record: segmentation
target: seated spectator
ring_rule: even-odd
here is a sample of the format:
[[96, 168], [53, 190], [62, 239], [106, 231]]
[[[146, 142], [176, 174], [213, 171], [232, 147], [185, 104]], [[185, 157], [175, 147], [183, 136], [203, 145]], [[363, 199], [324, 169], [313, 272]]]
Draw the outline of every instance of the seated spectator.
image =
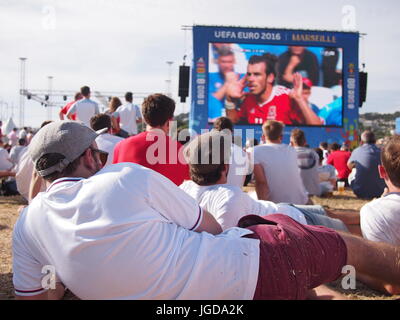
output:
[[327, 142], [321, 142], [319, 146], [320, 150], [321, 149], [323, 153], [323, 158], [322, 165], [326, 165], [327, 164], [327, 160], [329, 155], [328, 144]]
[[319, 197], [323, 194], [323, 190], [320, 184], [318, 171], [319, 163], [319, 157], [314, 150], [309, 148], [305, 147], [306, 143], [305, 135], [303, 131], [299, 129], [294, 129], [291, 133], [290, 142], [291, 146], [296, 150], [297, 156], [297, 163], [300, 170], [301, 177], [304, 185], [309, 195], [315, 195]]
[[[284, 214], [303, 224], [317, 225], [321, 225], [338, 230], [349, 231], [342, 221], [329, 218], [323, 208], [319, 206], [296, 206], [288, 204], [276, 204], [272, 202], [260, 200], [256, 201], [238, 187], [227, 183], [230, 167], [229, 160], [231, 157], [231, 144], [232, 134], [227, 135], [219, 132], [212, 131], [209, 133], [199, 136], [188, 145], [185, 149], [185, 155], [190, 167], [190, 173], [192, 181], [185, 181], [180, 187], [197, 201], [201, 207], [211, 213], [220, 224], [223, 230], [225, 230], [236, 226], [241, 218], [250, 214], [264, 216], [271, 214], [278, 213]], [[195, 156], [201, 154], [201, 161]], [[220, 152], [219, 157], [215, 157], [215, 153]]]
[[381, 153], [382, 165], [379, 165], [379, 174], [386, 184], [388, 188], [388, 192], [383, 196], [370, 202], [363, 207], [360, 212], [361, 216], [361, 228], [364, 237], [372, 241], [385, 242], [400, 246], [400, 157], [400, 136], [393, 136], [385, 146]]
[[[285, 215], [271, 215], [266, 218], [258, 216], [246, 216], [239, 221], [239, 226], [220, 235], [221, 227], [206, 210], [202, 210], [193, 199], [160, 174], [137, 165], [127, 163], [102, 167], [95, 139], [97, 135], [93, 130], [77, 122], [59, 121], [42, 128], [32, 140], [29, 151], [38, 173], [51, 184], [46, 192], [38, 194], [29, 206], [23, 209], [13, 231], [13, 284], [18, 299], [37, 299], [62, 298], [65, 285], [80, 299], [188, 299], [201, 300], [274, 299], [305, 299], [313, 288], [338, 279], [345, 265], [351, 265], [367, 274], [398, 283], [399, 266], [393, 261], [398, 253], [397, 249], [387, 245], [379, 246], [345, 233], [338, 233], [328, 228], [302, 225]], [[55, 269], [56, 290], [48, 290], [42, 286], [42, 268], [51, 264]], [[376, 271], [377, 265], [385, 270], [384, 274]], [[371, 256], [379, 260], [368, 261]]]
[[99, 149], [108, 153], [107, 161], [105, 161], [105, 165], [109, 165], [113, 163], [113, 156], [115, 147], [119, 142], [125, 140], [122, 138], [111, 134], [112, 127], [110, 115], [105, 114], [99, 114], [91, 118], [90, 123], [92, 130], [99, 131], [103, 130], [103, 132], [97, 136], [96, 141], [97, 146], [98, 145]]
[[[44, 192], [46, 189], [46, 184], [44, 180], [37, 173], [34, 167], [33, 163], [27, 148], [25, 148], [21, 153], [19, 162], [15, 169], [16, 174], [15, 175], [16, 184], [18, 192], [30, 203], [35, 196], [40, 192]], [[53, 121], [45, 121], [41, 124], [41, 128], [42, 128]]]
[[374, 133], [368, 130], [362, 133], [361, 138], [361, 143], [362, 145], [354, 150], [348, 162], [348, 168], [351, 170], [355, 169], [354, 177], [349, 179], [349, 184], [355, 195], [359, 198], [371, 199], [375, 197], [380, 197], [384, 191], [385, 183], [379, 174], [378, 167], [381, 163], [381, 151], [375, 144], [376, 141]]
[[318, 171], [320, 184], [323, 190], [323, 193], [329, 193], [333, 192], [333, 191], [336, 186], [337, 178], [336, 173], [336, 169], [331, 165], [323, 165], [323, 152], [324, 151], [319, 148], [314, 148], [315, 152], [318, 154], [319, 158], [319, 162]]
[[[233, 142], [231, 145], [231, 152], [230, 167], [227, 179], [228, 179], [227, 183], [231, 185], [238, 186], [239, 188], [243, 187], [245, 180], [246, 176], [252, 172], [250, 160], [246, 152], [240, 147]], [[234, 133], [232, 121], [226, 117], [221, 117], [216, 119], [214, 123], [214, 130], [221, 131], [228, 130], [233, 138]]]
[[15, 146], [11, 148], [9, 157], [11, 161], [14, 165], [17, 165], [19, 161], [23, 150], [26, 149], [26, 139], [22, 138], [18, 140], [18, 145]]
[[301, 205], [308, 204], [309, 200], [307, 192], [303, 184], [297, 164], [297, 155], [295, 149], [288, 145], [282, 144], [283, 132], [284, 124], [280, 122], [271, 120], [264, 123], [262, 128], [263, 132], [263, 137], [266, 141], [266, 144], [254, 147], [254, 173], [256, 184], [256, 191], [259, 200], [268, 200], [277, 203], [289, 203]]
[[4, 144], [2, 140], [0, 140], [0, 171], [8, 171], [12, 169], [14, 165], [10, 158], [10, 156], [8, 152], [4, 147]]
[[134, 136], [132, 136], [122, 141], [115, 147], [113, 163], [130, 162], [139, 164], [156, 171], [173, 181], [176, 185], [180, 185], [185, 179], [189, 179], [189, 169], [182, 154], [182, 145], [168, 136], [170, 126], [170, 122], [173, 118], [175, 107], [175, 102], [167, 96], [160, 94], [153, 94], [145, 99], [142, 106], [142, 114], [147, 126], [146, 131]]
[[[248, 139], [246, 142], [245, 150], [249, 157], [251, 165], [254, 166], [254, 161], [253, 157], [254, 153], [253, 151], [255, 146], [259, 145], [259, 143], [258, 139]], [[244, 186], [247, 186], [250, 182], [254, 182], [254, 174], [253, 172], [249, 174], [248, 174], [245, 179]]]
[[348, 186], [348, 182], [347, 180], [349, 175], [351, 171], [349, 169], [347, 165], [347, 163], [351, 155], [351, 152], [349, 151], [340, 150], [340, 146], [338, 143], [334, 143], [330, 145], [331, 152], [328, 157], [327, 164], [334, 166], [337, 171], [338, 181], [342, 181], [345, 182], [346, 186]]
[[[400, 136], [393, 136], [384, 147], [381, 154], [382, 165], [379, 165], [379, 174], [385, 182], [388, 188], [388, 192], [383, 196], [370, 202], [363, 206], [360, 212], [361, 220], [361, 229], [364, 238], [377, 242], [385, 242], [399, 247], [400, 245], [400, 152]], [[391, 294], [400, 294], [400, 286], [394, 286], [370, 277], [363, 277], [363, 281], [375, 289]]]

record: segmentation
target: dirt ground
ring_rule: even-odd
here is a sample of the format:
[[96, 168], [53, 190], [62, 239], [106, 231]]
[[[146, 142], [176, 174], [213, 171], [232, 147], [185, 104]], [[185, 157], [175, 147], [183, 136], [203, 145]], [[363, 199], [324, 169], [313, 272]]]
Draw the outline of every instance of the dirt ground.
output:
[[[26, 204], [24, 200], [18, 196], [13, 197], [0, 197], [0, 300], [14, 299], [12, 280], [12, 265], [11, 240], [13, 227], [18, 216], [18, 208], [22, 205]], [[331, 197], [325, 198], [321, 198], [313, 197], [312, 199], [315, 204], [319, 204], [329, 209], [334, 209], [359, 210], [368, 201], [356, 199], [352, 192], [346, 190], [345, 195], [340, 195], [335, 192]], [[331, 287], [345, 295], [348, 299], [363, 300], [390, 300], [399, 299], [400, 296], [394, 297], [388, 297], [370, 289], [358, 281], [355, 290], [343, 290], [341, 286], [341, 280], [334, 283], [330, 284]], [[66, 295], [65, 299], [74, 299], [76, 298], [70, 293]]]

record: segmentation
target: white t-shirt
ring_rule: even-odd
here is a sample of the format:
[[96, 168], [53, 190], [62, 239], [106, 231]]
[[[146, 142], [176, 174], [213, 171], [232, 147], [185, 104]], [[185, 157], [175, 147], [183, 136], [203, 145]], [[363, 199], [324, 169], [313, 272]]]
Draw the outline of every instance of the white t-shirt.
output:
[[318, 169], [319, 165], [319, 157], [315, 151], [309, 148], [301, 147], [294, 147], [297, 153], [297, 161], [303, 183], [304, 186], [309, 195], [313, 195], [320, 196], [322, 193], [322, 189], [320, 185]]
[[76, 119], [82, 122], [87, 126], [90, 127], [90, 119], [95, 115], [99, 113], [99, 109], [98, 104], [94, 101], [90, 99], [86, 98], [79, 100], [71, 106], [67, 113], [67, 116], [76, 113]]
[[19, 161], [21, 156], [24, 149], [26, 149], [26, 146], [23, 146], [17, 145], [13, 147], [12, 147], [10, 151], [9, 157], [10, 159], [14, 164], [18, 164]]
[[1, 147], [0, 148], [0, 171], [6, 171], [11, 169], [14, 165], [11, 161], [7, 150]]
[[212, 214], [220, 224], [223, 230], [237, 226], [238, 221], [243, 217], [251, 214], [263, 216], [270, 214], [279, 213], [285, 214], [297, 221], [303, 224], [307, 224], [305, 217], [299, 210], [289, 205], [283, 204], [276, 204], [272, 202], [259, 200], [254, 200], [237, 186], [232, 186], [227, 184], [223, 185], [201, 186], [192, 181], [186, 181], [179, 187], [196, 200], [202, 208], [206, 210]]
[[99, 150], [105, 151], [108, 152], [108, 156], [107, 160], [106, 165], [110, 165], [113, 161], [114, 149], [117, 143], [118, 143], [124, 139], [120, 137], [106, 133], [102, 134], [100, 134], [95, 140]]
[[372, 201], [363, 206], [360, 212], [360, 223], [363, 237], [369, 240], [379, 242], [386, 242], [398, 246], [400, 245], [400, 194], [396, 193], [393, 193], [383, 197]]
[[23, 291], [32, 291], [36, 294], [41, 293], [42, 267], [46, 265], [54, 266], [57, 278], [81, 299], [179, 299], [222, 300], [253, 299], [258, 277], [259, 259], [259, 241], [242, 237], [252, 232], [246, 229], [236, 228], [218, 236], [193, 231], [201, 224], [203, 213], [197, 202], [168, 179], [154, 171], [132, 163], [121, 163], [105, 167], [89, 179], [73, 178], [57, 179], [44, 193], [40, 193], [21, 214], [14, 228], [13, 239], [13, 257], [14, 287], [18, 295], [28, 295]]
[[116, 110], [119, 112], [120, 118], [120, 127], [131, 135], [133, 134], [137, 134], [137, 125], [136, 120], [140, 119], [142, 118], [141, 113], [138, 106], [131, 103], [125, 103], [125, 104], [121, 106]]
[[250, 174], [252, 172], [251, 167], [250, 159], [246, 152], [242, 150], [238, 145], [232, 144], [231, 151], [231, 156], [229, 170], [227, 178], [227, 184], [239, 187], [239, 188], [243, 187], [246, 175]]
[[263, 168], [269, 186], [270, 194], [269, 200], [276, 203], [288, 203], [302, 205], [306, 204], [308, 201], [308, 195], [303, 184], [297, 162], [297, 155], [295, 149], [290, 146], [283, 144], [272, 144], [268, 143], [254, 147], [254, 164], [260, 164]]

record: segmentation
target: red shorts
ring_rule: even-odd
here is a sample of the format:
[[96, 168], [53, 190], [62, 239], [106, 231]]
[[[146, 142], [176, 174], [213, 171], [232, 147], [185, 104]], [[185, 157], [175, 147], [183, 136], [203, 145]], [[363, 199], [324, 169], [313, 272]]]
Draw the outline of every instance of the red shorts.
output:
[[324, 227], [303, 225], [285, 215], [276, 214], [263, 217], [252, 215], [243, 217], [238, 223], [239, 227], [250, 229], [255, 233], [246, 237], [260, 239], [260, 262], [258, 280], [253, 300], [273, 300], [306, 299], [307, 291], [325, 283], [332, 282], [341, 276], [341, 271], [347, 260], [347, 249], [345, 243], [338, 233], [331, 229]]

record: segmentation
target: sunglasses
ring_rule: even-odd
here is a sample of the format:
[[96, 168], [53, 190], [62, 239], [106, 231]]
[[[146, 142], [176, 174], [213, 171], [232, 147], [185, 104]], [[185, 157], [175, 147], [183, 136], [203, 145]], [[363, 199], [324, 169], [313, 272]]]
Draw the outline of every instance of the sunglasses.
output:
[[99, 155], [100, 161], [104, 167], [107, 162], [108, 157], [109, 153], [92, 147], [88, 148], [94, 153], [98, 153]]

